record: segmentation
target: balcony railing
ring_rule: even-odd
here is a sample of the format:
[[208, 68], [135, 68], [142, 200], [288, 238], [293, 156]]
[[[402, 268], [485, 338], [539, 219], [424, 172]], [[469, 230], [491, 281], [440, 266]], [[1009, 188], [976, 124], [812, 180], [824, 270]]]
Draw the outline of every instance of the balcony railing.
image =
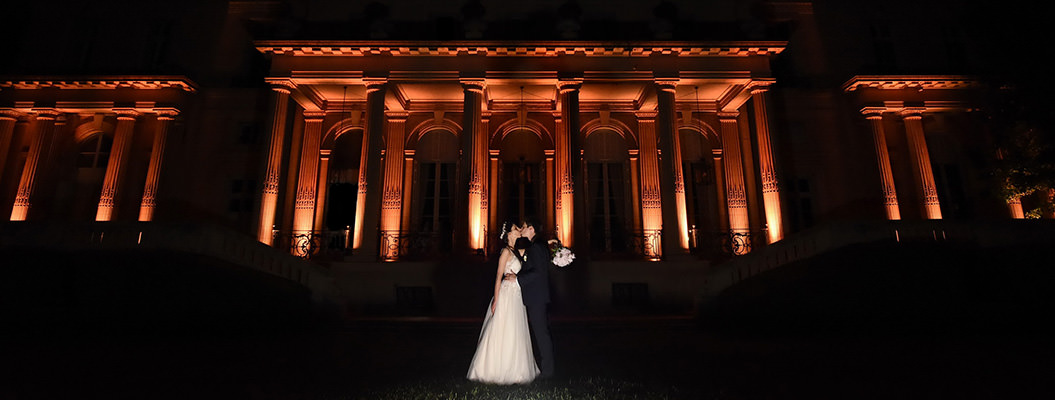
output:
[[703, 257], [722, 258], [745, 255], [766, 243], [766, 230], [754, 232], [716, 231], [707, 231], [690, 229], [690, 252]]
[[350, 230], [331, 231], [327, 230], [289, 232], [277, 230], [273, 231], [273, 242], [275, 247], [290, 250], [290, 253], [303, 259], [319, 260], [330, 259], [339, 259], [351, 254], [350, 237]]
[[433, 258], [451, 252], [451, 238], [449, 234], [441, 232], [397, 231], [380, 231], [380, 247], [379, 256], [383, 261], [409, 260]]
[[652, 260], [658, 260], [662, 258], [662, 230], [657, 229], [653, 230], [636, 230], [628, 231], [627, 240], [628, 248], [636, 255]]

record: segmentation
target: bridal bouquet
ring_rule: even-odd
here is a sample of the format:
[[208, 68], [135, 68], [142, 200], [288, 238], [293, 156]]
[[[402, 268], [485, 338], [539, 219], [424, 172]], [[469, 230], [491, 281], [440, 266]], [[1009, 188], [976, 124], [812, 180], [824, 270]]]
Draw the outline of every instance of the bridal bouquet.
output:
[[551, 246], [551, 262], [559, 267], [565, 267], [575, 260], [575, 255], [570, 248], [565, 247], [558, 241]]

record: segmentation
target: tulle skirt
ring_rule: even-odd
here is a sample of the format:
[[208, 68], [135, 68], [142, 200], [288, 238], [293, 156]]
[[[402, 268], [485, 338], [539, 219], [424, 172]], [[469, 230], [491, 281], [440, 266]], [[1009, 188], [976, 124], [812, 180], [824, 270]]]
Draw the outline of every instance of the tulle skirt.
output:
[[491, 311], [489, 303], [479, 339], [478, 346], [467, 375], [469, 380], [499, 384], [508, 384], [529, 383], [540, 374], [534, 359], [526, 310], [522, 300], [521, 288], [516, 281], [503, 281], [494, 314]]

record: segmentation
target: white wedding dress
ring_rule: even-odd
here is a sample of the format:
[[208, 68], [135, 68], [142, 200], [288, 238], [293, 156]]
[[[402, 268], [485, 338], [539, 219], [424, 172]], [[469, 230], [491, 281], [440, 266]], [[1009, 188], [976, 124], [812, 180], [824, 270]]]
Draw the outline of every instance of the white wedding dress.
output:
[[[499, 292], [497, 305], [493, 314], [489, 303], [479, 339], [478, 346], [467, 375], [468, 380], [499, 384], [519, 384], [532, 382], [540, 373], [534, 359], [526, 310], [523, 303], [521, 289], [516, 280], [503, 280]], [[510, 257], [505, 269], [505, 273], [519, 273], [522, 264], [514, 257]]]

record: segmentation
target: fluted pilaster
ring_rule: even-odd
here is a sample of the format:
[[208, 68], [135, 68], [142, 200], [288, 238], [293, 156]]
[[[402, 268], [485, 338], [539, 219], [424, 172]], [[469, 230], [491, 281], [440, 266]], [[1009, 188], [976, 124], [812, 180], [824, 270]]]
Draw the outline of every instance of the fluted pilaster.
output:
[[926, 143], [922, 122], [922, 110], [914, 109], [906, 109], [902, 114], [905, 125], [910, 158], [911, 158], [913, 175], [922, 201], [924, 216], [928, 219], [942, 219], [939, 200], [933, 175], [929, 154]]
[[404, 137], [407, 118], [406, 112], [396, 114], [389, 114], [387, 120], [387, 129], [383, 194], [381, 212], [381, 231], [396, 231], [400, 230], [403, 194]]
[[140, 114], [132, 110], [115, 110], [118, 114], [114, 137], [97, 209], [96, 221], [111, 221], [113, 218], [122, 184], [122, 179], [124, 175], [134, 134], [135, 121]]
[[314, 219], [316, 212], [320, 147], [323, 120], [325, 116], [325, 112], [304, 112], [304, 129], [298, 173], [296, 199], [294, 211], [293, 230], [297, 235], [311, 232], [314, 228]]
[[[749, 218], [746, 193], [742, 167], [742, 158], [739, 139], [738, 112], [722, 112], [718, 114], [721, 128], [723, 151], [723, 167], [725, 179], [725, 189], [730, 232], [737, 234], [750, 233]], [[743, 248], [733, 249], [743, 251]]]
[[782, 207], [781, 203], [778, 178], [772, 153], [767, 107], [767, 97], [765, 89], [757, 89], [752, 92], [752, 101], [754, 112], [761, 180], [767, 232], [767, 239], [770, 244], [780, 240], [784, 237], [783, 228]]
[[33, 197], [36, 182], [42, 166], [46, 165], [47, 150], [50, 145], [56, 119], [61, 115], [58, 111], [50, 109], [35, 110], [36, 130], [33, 134], [26, 161], [24, 165], [11, 216], [11, 221], [22, 221], [26, 220], [33, 202]]
[[884, 206], [888, 220], [900, 220], [900, 212], [890, 160], [883, 127], [881, 110], [867, 110], [862, 110], [870, 124], [878, 166], [880, 174], [880, 181], [884, 196]]
[[285, 141], [289, 97], [291, 88], [286, 86], [276, 85], [272, 87], [272, 110], [271, 131], [269, 145], [267, 165], [263, 182], [257, 238], [260, 242], [272, 246], [274, 221], [275, 221], [282, 167], [282, 158]]
[[[660, 170], [658, 152], [658, 142], [655, 123], [655, 113], [637, 113], [639, 145], [641, 220], [642, 228], [647, 231], [653, 231], [662, 229], [663, 223], [663, 210], [661, 198]], [[650, 257], [661, 257], [661, 253], [646, 255]], [[661, 246], [655, 250], [661, 250]]]
[[157, 190], [163, 161], [168, 131], [172, 122], [178, 114], [178, 110], [174, 109], [164, 109], [162, 110], [157, 110], [157, 118], [156, 129], [153, 141], [152, 146], [146, 181], [141, 202], [138, 221], [152, 221], [156, 207]]
[[7, 156], [10, 150], [10, 146], [13, 136], [14, 129], [20, 114], [11, 110], [0, 110], [0, 179], [2, 179], [6, 164], [9, 160]]

